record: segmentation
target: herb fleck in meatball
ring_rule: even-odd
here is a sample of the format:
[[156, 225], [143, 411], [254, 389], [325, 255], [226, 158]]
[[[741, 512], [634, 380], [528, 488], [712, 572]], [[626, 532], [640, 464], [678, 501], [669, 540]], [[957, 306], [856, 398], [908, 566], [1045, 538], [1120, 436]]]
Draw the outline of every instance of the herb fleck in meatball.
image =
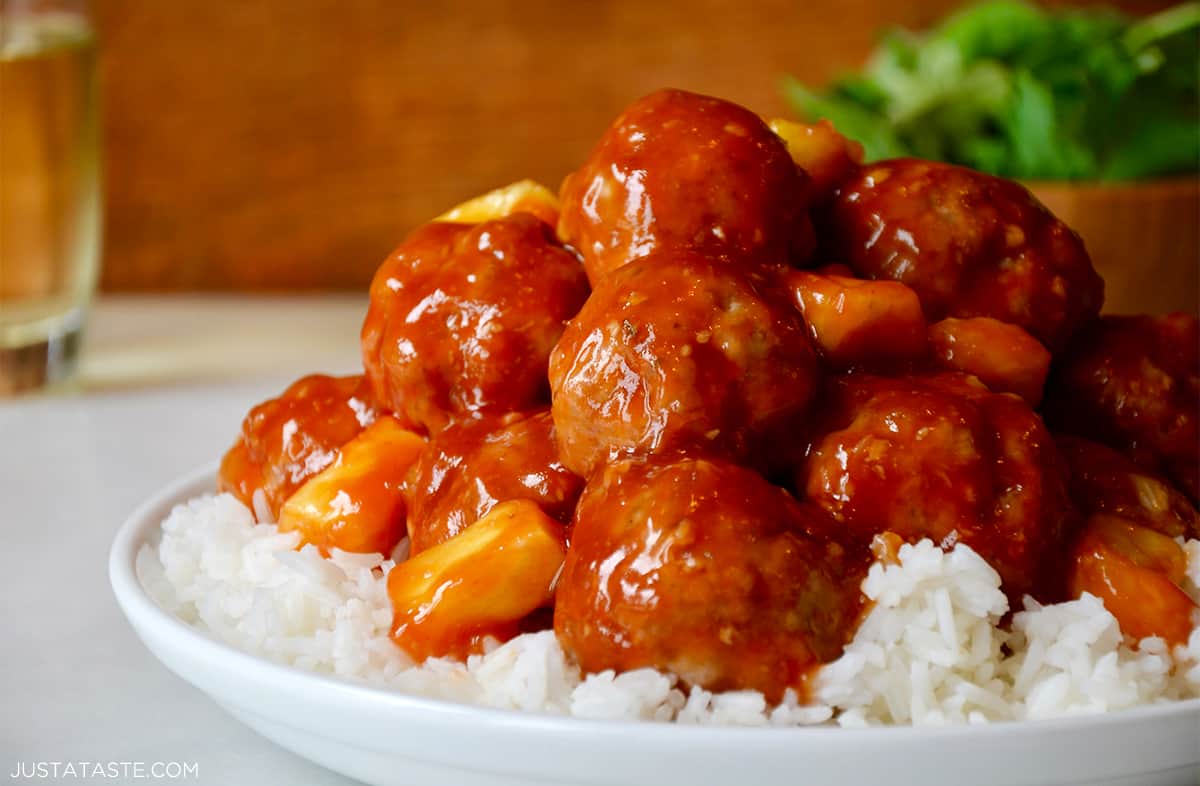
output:
[[949, 317], [990, 317], [1021, 326], [1053, 351], [1061, 350], [1080, 327], [1098, 314], [1103, 300], [1103, 286], [1079, 237], [1055, 217], [1021, 185], [957, 166], [913, 159], [896, 159], [865, 166], [839, 189], [820, 226], [822, 240], [833, 258], [872, 278], [897, 280], [915, 289], [930, 322]]
[[575, 256], [558, 244], [549, 226], [529, 214], [517, 213], [505, 218], [472, 225], [435, 222], [418, 229], [381, 265], [370, 287], [370, 307], [362, 329], [363, 363], [379, 402], [406, 422], [436, 434], [454, 418], [474, 413], [497, 414], [534, 408], [548, 402], [547, 359], [567, 320], [580, 309], [589, 292], [585, 275]]
[[555, 630], [565, 650], [588, 672], [652, 667], [678, 674], [685, 682], [712, 690], [754, 689], [776, 702], [789, 687], [804, 696], [804, 679], [813, 667], [839, 656], [862, 604], [859, 586], [866, 569], [866, 551], [849, 551], [828, 537], [831, 523], [820, 510], [803, 505], [750, 470], [718, 460], [671, 456], [646, 461], [628, 460], [609, 465], [589, 482], [576, 511], [568, 554], [556, 594]]
[[1077, 517], [1068, 495], [1065, 468], [1053, 439], [1038, 416], [1018, 397], [990, 392], [975, 378], [959, 373], [889, 378], [854, 374], [835, 381], [823, 401], [809, 452], [798, 473], [798, 489], [806, 498], [828, 511], [851, 534], [865, 540], [888, 530], [913, 543], [926, 537], [947, 547], [961, 541], [978, 552], [1000, 573], [1009, 596], [1017, 598], [1028, 591], [1051, 596], [1061, 587], [1042, 585], [1049, 557], [1057, 553]]
[[694, 446], [766, 467], [775, 464], [795, 446], [779, 438], [805, 417], [816, 385], [816, 359], [797, 312], [771, 281], [750, 271], [731, 270], [723, 261], [693, 252], [662, 253], [626, 266], [602, 282], [564, 333], [551, 357], [552, 410], [563, 464], [585, 478], [607, 461], [626, 455], [645, 455]]

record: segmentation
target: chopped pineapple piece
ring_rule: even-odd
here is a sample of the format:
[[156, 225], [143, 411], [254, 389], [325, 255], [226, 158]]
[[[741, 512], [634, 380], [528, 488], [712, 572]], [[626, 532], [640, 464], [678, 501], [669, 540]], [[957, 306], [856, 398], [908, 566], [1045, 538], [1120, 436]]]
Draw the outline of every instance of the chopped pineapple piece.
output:
[[555, 194], [534, 181], [525, 179], [491, 191], [462, 203], [436, 218], [435, 221], [466, 223], [479, 223], [505, 217], [517, 212], [530, 212], [551, 226], [556, 226], [558, 220], [559, 202]]
[[455, 537], [395, 566], [388, 577], [388, 592], [394, 612], [392, 637], [401, 648], [418, 660], [445, 655], [461, 657], [476, 649], [486, 635], [504, 639], [516, 634], [519, 620], [553, 601], [553, 592], [566, 552], [562, 525], [542, 512], [533, 501], [515, 500], [502, 503]]
[[812, 181], [814, 203], [822, 201], [830, 195], [835, 187], [850, 175], [863, 160], [863, 149], [860, 144], [841, 135], [828, 120], [822, 120], [815, 124], [809, 124], [773, 118], [768, 124], [772, 131], [784, 141], [794, 162], [809, 175]]
[[332, 547], [352, 552], [389, 554], [405, 533], [405, 508], [400, 489], [405, 474], [427, 443], [422, 437], [401, 427], [393, 417], [381, 417], [354, 439], [342, 446], [335, 461], [323, 471], [311, 478], [288, 499], [280, 510], [279, 529], [300, 531], [304, 543], [310, 543], [327, 555]]
[[824, 274], [806, 271], [793, 271], [788, 278], [788, 286], [816, 345], [825, 359], [836, 367], [846, 367], [905, 362], [922, 357], [926, 349], [926, 322], [916, 293], [904, 284], [893, 281], [867, 281], [834, 274]]
[[1075, 548], [1068, 577], [1071, 593], [1076, 597], [1087, 591], [1101, 599], [1109, 612], [1116, 617], [1124, 634], [1138, 640], [1151, 636], [1160, 636], [1172, 645], [1186, 642], [1192, 630], [1192, 618], [1196, 605], [1182, 588], [1186, 575], [1187, 557], [1183, 549], [1174, 539], [1116, 516], [1098, 514], [1089, 519]]
[[1051, 360], [1050, 352], [1035, 338], [1019, 326], [984, 317], [962, 319], [948, 318], [932, 325], [928, 333], [934, 356], [946, 368], [973, 374], [994, 391], [1016, 393], [1034, 407], [1040, 403]]

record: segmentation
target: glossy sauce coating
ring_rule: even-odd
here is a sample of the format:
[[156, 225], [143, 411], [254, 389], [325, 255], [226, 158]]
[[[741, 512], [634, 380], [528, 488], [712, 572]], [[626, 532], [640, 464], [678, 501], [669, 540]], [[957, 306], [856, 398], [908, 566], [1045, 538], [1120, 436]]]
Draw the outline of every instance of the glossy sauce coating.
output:
[[837, 187], [855, 173], [863, 159], [864, 150], [861, 144], [845, 137], [837, 131], [830, 121], [823, 119], [813, 124], [777, 119], [769, 121], [769, 127], [783, 139], [793, 160], [808, 175], [807, 203], [814, 205], [824, 204], [832, 197]]
[[614, 273], [599, 286], [578, 316], [571, 321], [551, 357], [552, 409], [562, 461], [572, 472], [587, 477], [607, 460], [626, 455], [648, 455], [694, 446], [762, 465], [772, 465], [792, 446], [777, 439], [804, 419], [816, 385], [816, 360], [798, 314], [771, 280], [693, 252], [675, 252], [641, 260]]
[[555, 582], [560, 573], [566, 550], [562, 526], [542, 512], [535, 502], [521, 499], [501, 502], [464, 533], [397, 564], [388, 575], [387, 589], [393, 610], [392, 639], [416, 660], [445, 655], [460, 658], [483, 651], [484, 638], [510, 639], [553, 602]]
[[1056, 443], [1070, 470], [1070, 490], [1076, 504], [1085, 514], [1104, 513], [1120, 517], [1134, 524], [1149, 528], [1170, 537], [1200, 538], [1200, 513], [1184, 494], [1173, 487], [1163, 478], [1141, 468], [1119, 452], [1101, 444], [1069, 435], [1056, 435]]
[[997, 569], [1011, 598], [1029, 592], [1052, 597], [1059, 588], [1042, 584], [1052, 559], [1059, 554], [1076, 515], [1067, 493], [1065, 470], [1052, 438], [1036, 414], [1017, 397], [992, 393], [971, 376], [945, 373], [935, 375], [888, 378], [859, 374], [837, 379], [819, 408], [820, 416], [807, 460], [801, 466], [796, 485], [805, 497], [831, 513], [851, 534], [865, 540], [888, 529], [910, 542], [927, 537], [947, 548], [959, 541], [968, 544]]
[[550, 226], [556, 226], [558, 221], [558, 197], [553, 193], [533, 180], [521, 180], [498, 188], [462, 203], [433, 220], [441, 222], [475, 224], [503, 218], [518, 213], [527, 213], [535, 216]]
[[354, 438], [377, 417], [367, 381], [361, 375], [338, 378], [322, 375], [309, 375], [292, 384], [278, 397], [255, 406], [244, 419], [239, 439], [224, 457], [218, 475], [218, 489], [232, 493], [253, 510], [253, 493], [261, 487], [273, 516], [277, 516], [282, 505], [300, 486], [334, 462], [340, 447]]
[[589, 278], [594, 286], [619, 267], [658, 250], [685, 247], [721, 252], [730, 262], [756, 261], [782, 265], [808, 256], [812, 245], [812, 230], [804, 202], [806, 178], [794, 164], [783, 141], [755, 114], [731, 102], [678, 90], [660, 90], [633, 103], [613, 123], [580, 169], [563, 181], [559, 235], [583, 254]]
[[415, 231], [379, 268], [371, 285], [370, 306], [362, 330], [363, 362], [377, 399], [403, 421], [435, 435], [453, 418], [477, 412], [497, 414], [533, 408], [547, 402], [546, 361], [567, 320], [577, 312], [589, 293], [585, 275], [575, 256], [557, 243], [550, 227], [529, 214], [520, 213], [475, 225], [434, 222]]
[[1091, 517], [1087, 522], [1073, 550], [1069, 564], [1068, 582], [1071, 598], [1088, 592], [1101, 599], [1110, 613], [1117, 618], [1123, 634], [1136, 640], [1152, 636], [1162, 637], [1171, 646], [1185, 643], [1192, 631], [1192, 619], [1197, 606], [1183, 589], [1187, 567], [1187, 557], [1182, 547], [1169, 537], [1121, 518], [1102, 514]]
[[277, 521], [280, 532], [299, 531], [302, 545], [311, 544], [327, 557], [334, 548], [348, 552], [390, 554], [405, 534], [405, 506], [401, 487], [408, 468], [425, 447], [426, 441], [414, 432], [402, 429], [394, 418], [382, 414], [360, 434], [339, 448], [335, 461], [296, 490], [281, 507]]
[[1050, 352], [1026, 331], [1018, 326], [987, 317], [977, 317], [968, 319], [948, 318], [930, 326], [928, 333], [931, 350], [937, 364], [945, 369], [973, 374], [995, 392], [1010, 392], [1021, 396], [1034, 408], [1040, 403], [1051, 360]]
[[927, 328], [919, 300], [912, 290], [899, 282], [863, 280], [827, 271], [788, 271], [783, 279], [802, 315], [814, 344], [827, 365], [837, 369], [895, 370], [923, 360], [927, 352]]
[[504, 500], [525, 499], [536, 502], [547, 515], [563, 523], [569, 521], [584, 481], [566, 469], [558, 459], [553, 420], [548, 409], [532, 413], [514, 413], [500, 417], [460, 420], [433, 438], [412, 469], [404, 486], [409, 505], [408, 527], [413, 554], [453, 538]]
[[867, 277], [893, 279], [909, 285], [919, 294], [927, 319], [986, 316], [1021, 326], [1053, 351], [1064, 348], [1074, 333], [1101, 310], [1104, 289], [1078, 236], [1042, 206], [1022, 185], [956, 166], [912, 159], [896, 159], [865, 166], [841, 187], [818, 229], [829, 254]]
[[[946, 164], [901, 159], [861, 166], [861, 151], [827, 124], [766, 124], [747, 110], [717, 99], [666, 89], [636, 102], [613, 124], [583, 166], [564, 181], [561, 204], [543, 187], [525, 180], [470, 200], [411, 234], [376, 273], [361, 337], [366, 378], [309, 377], [252, 411], [221, 467], [221, 485], [249, 503], [261, 487], [280, 522], [321, 549], [387, 550], [407, 529], [412, 548], [388, 575], [393, 641], [413, 656], [467, 657], [493, 639], [552, 625], [563, 649], [587, 672], [655, 667], [709, 690], [757, 689], [775, 703], [791, 688], [804, 700], [813, 669], [840, 656], [863, 614], [861, 584], [872, 558], [893, 565], [902, 542], [929, 538], [946, 549], [965, 542], [998, 571], [1014, 607], [1026, 592], [1048, 602], [1085, 592], [1100, 596], [1128, 634], [1187, 638], [1196, 606], [1184, 592], [1186, 556], [1174, 537], [1200, 537], [1197, 418], [1200, 414], [1200, 335], [1195, 317], [1097, 319], [1104, 291], [1079, 238], [1016, 184]], [[1053, 437], [1035, 410], [1052, 357], [1056, 366], [1045, 405], [1057, 428], [1103, 440], [1133, 458], [1073, 436]], [[819, 243], [821, 270], [807, 270]]]
[[831, 523], [820, 511], [802, 505], [752, 471], [722, 461], [680, 457], [657, 457], [646, 462], [628, 460], [609, 465], [589, 482], [577, 509], [570, 536], [571, 544], [557, 591], [554, 628], [564, 648], [588, 672], [652, 667], [677, 673], [686, 683], [712, 690], [755, 689], [777, 702], [788, 687], [805, 696], [805, 677], [814, 666], [838, 656], [858, 616], [861, 598], [858, 587], [866, 568], [866, 551], [849, 551], [828, 537]]
[[1054, 428], [1093, 439], [1125, 452], [1139, 465], [1167, 476], [1196, 502], [1200, 500], [1200, 325], [1194, 315], [1174, 314], [1163, 317], [1129, 317], [1105, 316], [1084, 331], [1067, 356], [1057, 363], [1047, 388], [1046, 417]]

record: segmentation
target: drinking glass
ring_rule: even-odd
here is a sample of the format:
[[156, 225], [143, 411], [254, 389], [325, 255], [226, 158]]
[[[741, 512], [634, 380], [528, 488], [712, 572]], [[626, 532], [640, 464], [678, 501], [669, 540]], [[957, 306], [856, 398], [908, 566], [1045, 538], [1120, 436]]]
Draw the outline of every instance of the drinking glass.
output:
[[0, 395], [32, 390], [68, 380], [76, 368], [82, 330], [97, 276], [100, 239], [98, 114], [95, 72], [95, 40], [85, 0], [0, 0]]

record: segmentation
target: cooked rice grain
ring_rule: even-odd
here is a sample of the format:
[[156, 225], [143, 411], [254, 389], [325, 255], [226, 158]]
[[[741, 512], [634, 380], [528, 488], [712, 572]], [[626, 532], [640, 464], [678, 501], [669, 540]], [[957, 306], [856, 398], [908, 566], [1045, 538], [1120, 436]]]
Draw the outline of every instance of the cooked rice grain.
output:
[[[810, 704], [801, 705], [790, 691], [776, 707], [752, 690], [714, 693], [697, 688], [684, 691], [673, 677], [651, 669], [583, 675], [568, 661], [552, 632], [525, 634], [467, 660], [433, 659], [417, 666], [388, 639], [391, 614], [385, 576], [394, 563], [380, 556], [335, 552], [326, 560], [310, 545], [297, 550], [299, 535], [254, 522], [254, 514], [229, 494], [203, 496], [176, 507], [162, 525], [161, 541], [138, 552], [137, 570], [144, 587], [163, 608], [189, 624], [241, 650], [287, 665], [412, 694], [499, 708], [599, 719], [665, 721], [712, 725], [769, 726], [981, 723], [1092, 713], [1200, 696], [1200, 613], [1188, 643], [1170, 650], [1160, 638], [1144, 639], [1136, 648], [1126, 645], [1115, 618], [1091, 594], [1070, 602], [1041, 606], [1028, 597], [1007, 631], [997, 626], [1009, 608], [997, 573], [976, 553], [962, 544], [945, 553], [928, 540], [900, 548], [898, 565], [873, 564], [862, 590], [875, 603], [842, 657], [819, 671]], [[1189, 593], [1200, 602], [1200, 540], [1187, 541]]]

